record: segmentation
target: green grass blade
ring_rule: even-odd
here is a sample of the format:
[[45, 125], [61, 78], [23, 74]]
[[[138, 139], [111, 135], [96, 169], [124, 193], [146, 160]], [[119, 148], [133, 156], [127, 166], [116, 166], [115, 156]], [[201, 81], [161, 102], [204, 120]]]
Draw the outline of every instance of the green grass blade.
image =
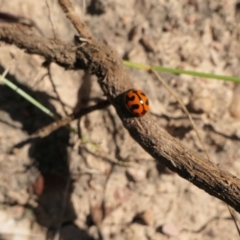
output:
[[3, 83], [16, 92], [30, 102], [37, 107], [42, 111], [51, 117], [57, 119], [57, 115], [56, 117], [52, 112], [37, 101], [28, 94], [22, 90], [17, 86], [11, 82], [7, 79], [3, 77], [1, 77], [0, 80], [2, 80]]
[[200, 77], [214, 79], [223, 80], [225, 81], [240, 82], [240, 78], [238, 77], [226, 76], [222, 75], [218, 75], [200, 72], [186, 70], [169, 68], [164, 67], [160, 66], [152, 66], [144, 64], [137, 63], [133, 63], [128, 61], [123, 61], [125, 66], [139, 69], [148, 70], [151, 68], [157, 71], [173, 73], [174, 74], [183, 74]]

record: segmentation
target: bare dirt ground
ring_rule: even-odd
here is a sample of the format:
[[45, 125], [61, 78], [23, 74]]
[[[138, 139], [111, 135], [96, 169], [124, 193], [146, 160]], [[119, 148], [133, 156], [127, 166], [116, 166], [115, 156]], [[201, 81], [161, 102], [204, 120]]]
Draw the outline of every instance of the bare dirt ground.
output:
[[[238, 239], [237, 231], [225, 204], [192, 185], [156, 162], [137, 144], [131, 138], [111, 106], [103, 110], [93, 112], [72, 123], [72, 127], [80, 130], [83, 141], [79, 141], [77, 135], [63, 128], [42, 139], [25, 141], [30, 135], [53, 120], [0, 82], [0, 239], [50, 239], [55, 236], [65, 240], [76, 239], [141, 239], [145, 240], [172, 239], [185, 240]], [[76, 9], [98, 39], [115, 48], [122, 57], [131, 61], [233, 76], [239, 76], [239, 61], [240, 57], [238, 4], [236, 0], [127, 0], [98, 0], [86, 1], [86, 14], [81, 13], [82, 1], [74, 0]], [[238, 177], [240, 170], [240, 125], [238, 117], [240, 113], [238, 97], [232, 102], [234, 90], [239, 89], [233, 83], [194, 77], [162, 74], [170, 86], [174, 88], [188, 108], [194, 119], [212, 161]], [[56, 114], [65, 114], [52, 85], [41, 57], [27, 54], [15, 47], [0, 43], [0, 73], [9, 67], [13, 54], [17, 60], [11, 67], [7, 78], [39, 101]], [[129, 69], [129, 73], [135, 80], [135, 86], [148, 94], [151, 106], [151, 112], [162, 127], [189, 147], [205, 154], [188, 119], [173, 96], [159, 83], [153, 75], [143, 71]], [[81, 72], [66, 71], [55, 64], [51, 64], [51, 73], [56, 90], [64, 104], [65, 111], [69, 114], [76, 108], [93, 104], [104, 97], [95, 79]], [[33, 20], [46, 37], [54, 37], [46, 1], [16, 0], [0, 0], [0, 11], [23, 16]], [[76, 33], [62, 12], [56, 1], [49, 1], [52, 19], [58, 37], [65, 41], [72, 42]], [[132, 163], [135, 166], [127, 167], [112, 164], [109, 159]]]

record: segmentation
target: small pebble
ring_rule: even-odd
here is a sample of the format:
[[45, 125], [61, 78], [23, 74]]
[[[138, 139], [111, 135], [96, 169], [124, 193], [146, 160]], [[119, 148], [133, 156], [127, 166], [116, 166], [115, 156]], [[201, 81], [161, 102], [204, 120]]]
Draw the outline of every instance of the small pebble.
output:
[[162, 233], [167, 236], [171, 237], [178, 236], [180, 232], [176, 225], [170, 223], [166, 223], [168, 224], [165, 224], [161, 226], [157, 229], [157, 231]]

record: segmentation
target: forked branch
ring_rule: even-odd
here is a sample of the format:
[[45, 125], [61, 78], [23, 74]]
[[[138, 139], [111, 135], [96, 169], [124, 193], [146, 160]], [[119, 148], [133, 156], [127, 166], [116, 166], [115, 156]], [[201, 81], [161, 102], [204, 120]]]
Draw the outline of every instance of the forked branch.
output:
[[[18, 24], [4, 24], [0, 25], [0, 40], [10, 44], [14, 44], [20, 48], [25, 50], [30, 54], [37, 54], [43, 56], [44, 59], [54, 62], [67, 69], [82, 69], [96, 75], [99, 83], [104, 93], [115, 108], [124, 126], [135, 140], [154, 158], [193, 184], [225, 202], [235, 209], [240, 213], [240, 179], [225, 171], [200, 155], [194, 151], [187, 148], [179, 141], [168, 134], [153, 118], [150, 113], [141, 118], [134, 118], [127, 112], [123, 103], [123, 93], [133, 87], [132, 81], [123, 66], [120, 57], [111, 49], [107, 46], [98, 42], [92, 38], [85, 41], [81, 39], [89, 36], [86, 26], [79, 21], [78, 27], [81, 27], [77, 31], [83, 33], [78, 42], [70, 45], [55, 39], [49, 39], [36, 35], [29, 27]], [[68, 0], [59, 0], [62, 7]], [[83, 35], [87, 33], [87, 36]]]

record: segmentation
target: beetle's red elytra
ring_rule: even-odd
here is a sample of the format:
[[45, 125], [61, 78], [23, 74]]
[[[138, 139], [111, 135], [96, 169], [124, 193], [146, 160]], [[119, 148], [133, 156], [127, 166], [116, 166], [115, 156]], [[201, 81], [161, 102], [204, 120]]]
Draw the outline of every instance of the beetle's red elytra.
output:
[[125, 95], [125, 105], [128, 110], [135, 116], [140, 117], [144, 115], [148, 112], [150, 108], [149, 105], [149, 101], [147, 96], [140, 90], [130, 89], [132, 90], [127, 91]]

